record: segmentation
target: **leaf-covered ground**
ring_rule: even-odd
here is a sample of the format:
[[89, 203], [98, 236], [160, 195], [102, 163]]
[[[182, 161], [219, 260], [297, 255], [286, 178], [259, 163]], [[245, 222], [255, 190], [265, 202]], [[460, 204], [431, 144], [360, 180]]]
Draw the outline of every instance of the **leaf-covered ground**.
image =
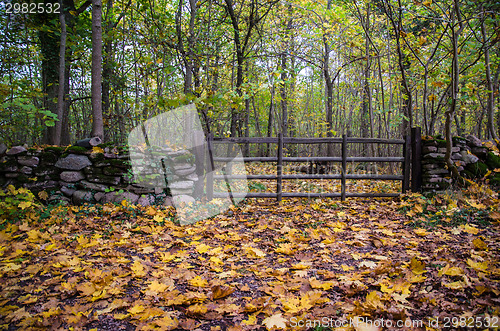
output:
[[117, 330], [206, 330], [299, 329], [343, 326], [347, 329], [366, 329], [372, 324], [384, 329], [396, 329], [406, 322], [407, 329], [443, 329], [448, 325], [449, 329], [499, 327], [500, 294], [499, 229], [499, 201], [493, 192], [475, 185], [469, 192], [439, 195], [433, 198], [411, 195], [398, 199], [349, 199], [345, 202], [334, 200], [287, 199], [280, 204], [271, 200], [251, 200], [216, 217], [188, 226], [177, 226], [171, 222], [172, 210], [119, 205], [64, 207], [30, 211], [26, 203], [23, 220], [2, 220], [0, 235], [0, 324], [5, 330], [28, 329]]

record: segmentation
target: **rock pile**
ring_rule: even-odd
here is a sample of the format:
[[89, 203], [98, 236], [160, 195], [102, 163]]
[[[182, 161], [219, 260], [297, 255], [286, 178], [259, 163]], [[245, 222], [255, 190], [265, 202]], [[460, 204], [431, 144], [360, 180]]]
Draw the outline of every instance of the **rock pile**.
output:
[[[145, 185], [144, 172], [140, 172], [140, 180], [137, 180], [137, 169], [134, 177], [128, 152], [123, 148], [101, 146], [97, 153], [79, 146], [61, 147], [47, 147], [42, 150], [17, 146], [7, 149], [4, 144], [0, 144], [0, 187], [11, 185], [18, 187], [25, 187], [36, 193], [44, 190], [49, 193], [49, 202], [65, 201], [75, 204], [81, 204], [87, 202], [120, 202], [124, 200], [142, 205], [161, 204], [172, 204], [171, 193], [191, 195], [198, 178], [194, 161], [194, 157], [188, 150], [164, 152], [163, 156], [170, 161], [172, 166], [168, 181], [171, 194], [161, 186], [149, 185]], [[165, 177], [159, 168], [151, 168], [147, 175], [159, 177], [165, 184]], [[134, 154], [136, 158], [141, 156]]]
[[[459, 137], [453, 137], [453, 144], [451, 157], [461, 175], [469, 179], [482, 178], [490, 170], [500, 168], [500, 157], [495, 154], [495, 144], [488, 142], [484, 142], [474, 136], [470, 135], [465, 138]], [[422, 189], [427, 192], [441, 190], [448, 188], [452, 183], [451, 172], [447, 169], [445, 160], [446, 146], [446, 141], [439, 137], [422, 137]], [[500, 173], [493, 172], [489, 179], [490, 183], [494, 185], [500, 185]]]

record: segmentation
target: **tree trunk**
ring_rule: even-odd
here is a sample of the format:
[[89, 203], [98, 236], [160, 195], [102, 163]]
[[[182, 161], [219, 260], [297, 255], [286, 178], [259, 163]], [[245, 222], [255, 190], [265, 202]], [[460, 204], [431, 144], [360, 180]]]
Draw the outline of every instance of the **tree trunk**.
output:
[[92, 0], [92, 73], [91, 71], [92, 79], [91, 85], [92, 103], [92, 111], [93, 117], [92, 136], [104, 139], [103, 115], [102, 112], [102, 97], [101, 93], [102, 85], [102, 28], [101, 24], [102, 8], [101, 0]]
[[57, 117], [58, 119], [55, 125], [55, 130], [53, 140], [54, 145], [60, 145], [61, 143], [62, 129], [64, 108], [65, 102], [65, 71], [66, 46], [67, 34], [64, 7], [61, 0], [60, 2], [61, 8], [63, 8], [60, 12], [59, 16], [61, 28], [60, 42], [59, 49], [59, 74], [58, 85], [57, 108]]

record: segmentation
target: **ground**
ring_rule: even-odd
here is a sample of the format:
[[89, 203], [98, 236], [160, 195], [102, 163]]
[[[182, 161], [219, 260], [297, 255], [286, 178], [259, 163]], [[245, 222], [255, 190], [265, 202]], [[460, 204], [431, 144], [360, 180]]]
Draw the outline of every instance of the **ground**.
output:
[[464, 192], [447, 192], [430, 198], [417, 194], [391, 199], [349, 199], [344, 202], [332, 199], [287, 199], [279, 203], [269, 199], [249, 199], [221, 215], [189, 226], [177, 226], [172, 221], [172, 209], [131, 206], [125, 202], [115, 205], [37, 207], [35, 202], [25, 203], [14, 217], [3, 216], [0, 234], [0, 325], [7, 330], [35, 329], [112, 330], [242, 330], [303, 329], [326, 330], [341, 326], [346, 330], [403, 329], [398, 326], [419, 330], [500, 327], [500, 314], [499, 201], [494, 193], [483, 186], [474, 185]]

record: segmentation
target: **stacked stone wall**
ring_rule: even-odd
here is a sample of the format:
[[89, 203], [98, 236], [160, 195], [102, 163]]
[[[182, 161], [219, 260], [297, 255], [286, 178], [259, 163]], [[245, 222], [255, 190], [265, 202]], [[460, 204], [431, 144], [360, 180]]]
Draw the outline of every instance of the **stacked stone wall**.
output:
[[[191, 195], [198, 179], [193, 155], [187, 150], [172, 150], [158, 151], [171, 161], [172, 166], [168, 184], [170, 190], [166, 190], [163, 186], [143, 185], [149, 178], [142, 177], [139, 185], [133, 173], [129, 155], [125, 148], [111, 147], [102, 146], [91, 151], [78, 146], [62, 147], [49, 147], [41, 149], [17, 146], [7, 149], [5, 145], [0, 144], [0, 187], [4, 188], [10, 185], [27, 188], [36, 193], [44, 190], [49, 193], [48, 203], [63, 201], [73, 204], [119, 202], [123, 200], [143, 205], [162, 204], [171, 205], [171, 193]], [[144, 168], [139, 168], [140, 176], [164, 177], [162, 170], [150, 167], [149, 172], [145, 172]], [[136, 152], [134, 157], [139, 157]], [[151, 178], [152, 183], [156, 182]]]
[[[463, 177], [475, 180], [482, 178], [491, 170], [487, 178], [488, 182], [495, 187], [500, 186], [500, 173], [494, 171], [500, 167], [500, 158], [498, 155], [498, 149], [494, 143], [490, 142], [484, 142], [473, 136], [470, 135], [465, 138], [459, 137], [453, 137], [453, 143], [451, 159], [456, 165], [458, 170]], [[446, 141], [440, 137], [422, 137], [422, 190], [425, 192], [440, 191], [448, 188], [452, 185], [452, 177], [450, 172], [447, 168], [445, 160], [446, 146]]]

